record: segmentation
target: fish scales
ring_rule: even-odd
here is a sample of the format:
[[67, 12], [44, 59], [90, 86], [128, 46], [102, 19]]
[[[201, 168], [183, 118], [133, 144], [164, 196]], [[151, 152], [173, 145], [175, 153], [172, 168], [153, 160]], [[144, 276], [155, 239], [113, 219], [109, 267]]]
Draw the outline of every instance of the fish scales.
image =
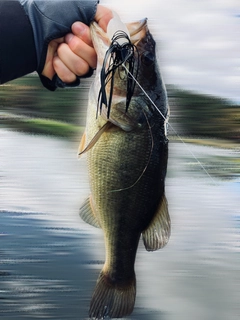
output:
[[[96, 117], [97, 98], [100, 86], [98, 75], [101, 65], [101, 53], [107, 51], [102, 42], [99, 44], [101, 36], [107, 38], [95, 23], [91, 27], [93, 40], [98, 56], [98, 67], [95, 80], [90, 91], [88, 111], [85, 135], [79, 151], [83, 151], [85, 146], [91, 144], [100, 131], [100, 136], [87, 152], [87, 160], [91, 193], [90, 198], [80, 210], [80, 214], [85, 221], [103, 229], [106, 253], [105, 263], [99, 277], [91, 302], [89, 314], [90, 318], [98, 319], [106, 316], [115, 317], [122, 317], [131, 313], [134, 307], [136, 291], [136, 283], [134, 266], [139, 240], [142, 233], [146, 249], [150, 251], [161, 248], [167, 243], [170, 233], [170, 223], [164, 191], [164, 182], [167, 168], [168, 148], [168, 142], [165, 132], [165, 120], [142, 93], [140, 89], [136, 87], [127, 113], [125, 110], [126, 80], [121, 74], [116, 74], [113, 95], [112, 107], [109, 120], [103, 114]], [[144, 88], [159, 107], [167, 118], [168, 109], [166, 92], [154, 58], [154, 66], [143, 69], [140, 63], [138, 80], [142, 83]], [[139, 54], [144, 53], [155, 54], [155, 43], [148, 30], [146, 21], [128, 25], [129, 31], [133, 34], [134, 42], [138, 41]], [[149, 69], [152, 80], [145, 81], [149, 78]], [[102, 132], [101, 128], [106, 128]]]

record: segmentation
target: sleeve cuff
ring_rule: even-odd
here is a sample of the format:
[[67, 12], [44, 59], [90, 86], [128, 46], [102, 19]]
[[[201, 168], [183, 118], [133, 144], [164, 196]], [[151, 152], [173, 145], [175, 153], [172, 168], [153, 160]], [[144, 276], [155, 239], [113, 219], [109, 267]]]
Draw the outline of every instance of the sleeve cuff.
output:
[[77, 77], [75, 81], [71, 83], [66, 83], [64, 82], [55, 74], [52, 80], [40, 74], [39, 75], [41, 81], [44, 87], [51, 91], [55, 91], [58, 88], [69, 88], [76, 87], [80, 85], [80, 79], [83, 78], [87, 78], [92, 76], [94, 72], [94, 69], [90, 68], [88, 73], [83, 76], [79, 77]]

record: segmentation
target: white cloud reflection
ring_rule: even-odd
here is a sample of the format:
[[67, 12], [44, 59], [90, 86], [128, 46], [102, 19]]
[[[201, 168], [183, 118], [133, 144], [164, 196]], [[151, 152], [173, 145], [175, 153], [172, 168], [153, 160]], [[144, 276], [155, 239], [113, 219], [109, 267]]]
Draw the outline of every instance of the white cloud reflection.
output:
[[105, 0], [100, 3], [117, 11], [121, 16], [124, 22], [132, 21], [146, 17], [149, 19], [149, 27], [158, 43], [159, 51], [161, 62], [161, 68], [166, 83], [175, 84], [187, 89], [195, 90], [210, 94], [221, 96], [235, 101], [240, 102], [240, 0], [205, 0], [201, 1], [193, 0], [151, 0], [147, 1], [135, 0], [127, 0], [115, 1]]

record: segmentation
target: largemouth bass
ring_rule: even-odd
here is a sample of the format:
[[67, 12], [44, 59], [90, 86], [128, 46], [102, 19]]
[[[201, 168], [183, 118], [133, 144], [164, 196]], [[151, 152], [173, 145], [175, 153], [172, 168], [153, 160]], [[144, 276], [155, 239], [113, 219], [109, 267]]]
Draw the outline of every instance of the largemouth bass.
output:
[[[114, 85], [109, 78], [104, 89], [111, 102], [111, 111], [104, 103], [101, 108], [101, 113], [96, 115], [102, 85], [100, 76], [103, 66], [106, 61], [106, 53], [113, 41], [108, 36], [95, 22], [90, 27], [94, 46], [98, 56], [98, 64], [95, 78], [90, 89], [87, 120], [85, 133], [80, 144], [80, 154], [86, 151], [90, 183], [91, 195], [84, 203], [80, 209], [80, 215], [84, 221], [96, 227], [102, 228], [104, 235], [106, 255], [104, 265], [97, 282], [90, 306], [89, 317], [96, 319], [103, 319], [107, 316], [117, 318], [131, 314], [134, 307], [136, 292], [136, 284], [134, 268], [135, 259], [139, 241], [141, 234], [145, 247], [149, 252], [164, 247], [170, 238], [170, 220], [164, 185], [167, 168], [168, 150], [168, 140], [166, 136], [166, 120], [168, 116], [168, 104], [166, 90], [158, 68], [155, 50], [155, 41], [150, 33], [146, 19], [138, 22], [127, 24], [131, 42], [134, 47], [132, 58], [135, 63], [133, 69], [134, 79], [128, 73], [126, 65], [119, 65], [113, 75]], [[133, 90], [131, 97], [127, 97], [128, 84], [129, 78]], [[122, 59], [128, 54], [125, 49]], [[139, 85], [132, 85], [136, 79]]]

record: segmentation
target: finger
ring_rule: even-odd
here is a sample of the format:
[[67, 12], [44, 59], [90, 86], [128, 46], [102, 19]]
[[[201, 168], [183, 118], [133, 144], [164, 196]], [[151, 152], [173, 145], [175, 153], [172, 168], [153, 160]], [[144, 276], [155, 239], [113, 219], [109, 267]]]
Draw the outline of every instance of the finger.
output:
[[50, 79], [54, 76], [55, 72], [53, 64], [53, 59], [56, 54], [58, 45], [64, 41], [64, 38], [61, 38], [53, 40], [49, 43], [48, 48], [45, 63], [42, 73], [42, 74]]
[[77, 36], [77, 37], [81, 39], [87, 44], [90, 46], [93, 46], [91, 38], [90, 30], [88, 26], [83, 23], [78, 21], [78, 22], [73, 23], [72, 28], [72, 33]]
[[62, 62], [58, 56], [55, 56], [53, 60], [53, 64], [55, 72], [62, 81], [66, 83], [71, 83], [75, 81], [76, 79], [76, 75], [68, 69], [66, 65]]
[[101, 5], [99, 5], [98, 4], [96, 13], [95, 18], [95, 20], [99, 25], [106, 33], [107, 30], [107, 26], [109, 21], [113, 18], [113, 14], [111, 10]]
[[89, 70], [89, 64], [83, 58], [76, 55], [66, 43], [63, 43], [59, 45], [58, 50], [57, 52], [59, 57], [68, 69], [76, 75], [81, 76], [85, 75]]
[[[95, 67], [96, 69], [97, 60], [97, 56], [94, 48], [86, 43], [81, 39], [79, 37], [75, 36], [72, 34], [68, 34], [65, 38], [65, 40], [67, 44], [72, 51], [76, 55], [80, 58], [87, 62], [90, 67], [94, 69]], [[66, 50], [60, 47], [63, 47], [61, 46], [60, 46], [58, 50]]]

